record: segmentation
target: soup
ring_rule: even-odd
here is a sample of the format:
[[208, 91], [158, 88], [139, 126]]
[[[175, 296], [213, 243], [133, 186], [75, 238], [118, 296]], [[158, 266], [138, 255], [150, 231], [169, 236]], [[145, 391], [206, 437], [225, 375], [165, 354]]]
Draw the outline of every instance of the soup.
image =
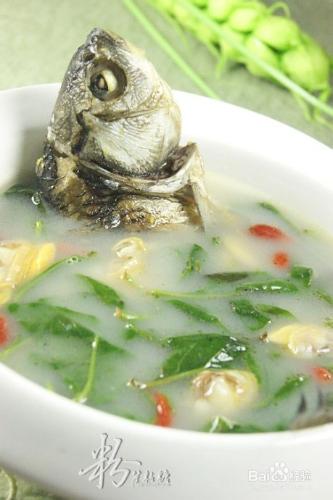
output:
[[130, 419], [157, 425], [208, 432], [257, 432], [295, 429], [331, 421], [333, 413], [333, 294], [331, 260], [332, 244], [329, 238], [276, 206], [259, 193], [222, 177], [208, 179], [208, 187], [220, 204], [216, 224], [207, 232], [189, 226], [174, 231], [129, 233], [118, 231], [93, 230], [81, 223], [57, 215], [45, 207], [30, 188], [12, 188], [0, 198], [0, 308], [0, 360], [18, 372], [52, 391], [94, 408]]

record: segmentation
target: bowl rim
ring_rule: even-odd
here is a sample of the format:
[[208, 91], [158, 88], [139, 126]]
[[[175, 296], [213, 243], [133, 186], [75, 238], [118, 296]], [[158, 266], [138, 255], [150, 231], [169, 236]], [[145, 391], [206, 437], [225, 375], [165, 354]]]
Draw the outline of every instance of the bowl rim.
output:
[[[67, 418], [102, 427], [113, 427], [121, 428], [129, 434], [149, 434], [149, 438], [165, 441], [173, 440], [181, 442], [203, 442], [208, 446], [220, 446], [221, 439], [225, 445], [238, 446], [255, 444], [259, 446], [279, 445], [302, 442], [312, 442], [320, 439], [327, 439], [328, 435], [333, 436], [333, 423], [302, 429], [270, 432], [260, 432], [236, 434], [232, 433], [211, 433], [175, 428], [163, 428], [151, 424], [134, 421], [77, 403], [70, 399], [52, 392], [27, 378], [0, 362], [0, 385], [8, 389], [13, 387], [20, 395], [21, 400], [31, 401], [38, 400], [40, 405], [51, 411], [61, 412]], [[306, 143], [317, 152], [319, 151], [333, 163], [333, 150], [315, 139], [296, 129], [259, 113], [222, 101], [215, 101], [206, 97], [185, 92], [176, 91], [175, 94], [180, 103], [184, 102], [189, 106], [195, 99], [200, 107], [212, 106], [222, 108], [243, 118], [246, 122], [254, 120], [267, 127], [268, 131], [279, 129], [283, 130], [286, 136], [290, 137], [291, 143], [295, 140]], [[0, 91], [0, 99], [8, 96], [13, 97], [18, 93], [25, 94], [54, 93], [59, 89], [60, 83], [47, 83], [49, 84], [29, 85]]]

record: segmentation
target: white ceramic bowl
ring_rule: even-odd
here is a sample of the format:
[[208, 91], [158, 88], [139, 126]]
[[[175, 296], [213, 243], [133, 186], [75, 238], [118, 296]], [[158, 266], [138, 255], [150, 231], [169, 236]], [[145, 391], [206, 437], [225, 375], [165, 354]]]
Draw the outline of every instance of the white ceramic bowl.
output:
[[[38, 482], [49, 489], [72, 499], [155, 500], [200, 500], [204, 498], [234, 500], [263, 500], [281, 498], [285, 500], [329, 498], [333, 486], [332, 473], [333, 424], [295, 432], [240, 435], [212, 435], [176, 430], [170, 430], [133, 422], [85, 407], [53, 394], [22, 377], [0, 363], [0, 463], [8, 469]], [[199, 143], [208, 169], [221, 172], [257, 188], [327, 229], [333, 232], [333, 151], [295, 130], [260, 115], [229, 105], [189, 94], [177, 93], [177, 98], [182, 109], [184, 140], [192, 139]], [[19, 177], [33, 176], [35, 158], [40, 155], [43, 138], [59, 85], [46, 85], [0, 92], [0, 187], [11, 185]], [[140, 460], [144, 471], [169, 470], [172, 485], [159, 486], [149, 485], [134, 486], [132, 473], [123, 487], [113, 485], [122, 479], [128, 466], [125, 462], [118, 464], [118, 476], [106, 471], [104, 488], [98, 489], [95, 481], [89, 481], [87, 475], [79, 476], [79, 470], [103, 459], [102, 453], [94, 460], [91, 451], [99, 449], [102, 433], [108, 433], [110, 443], [115, 438], [122, 438], [122, 444], [115, 458]]]

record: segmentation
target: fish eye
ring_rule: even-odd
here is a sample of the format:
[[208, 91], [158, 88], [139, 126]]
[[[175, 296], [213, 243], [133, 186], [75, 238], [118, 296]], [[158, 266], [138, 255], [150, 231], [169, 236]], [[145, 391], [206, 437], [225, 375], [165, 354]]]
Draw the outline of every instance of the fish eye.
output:
[[126, 80], [124, 72], [119, 68], [107, 68], [94, 73], [91, 78], [90, 89], [94, 96], [101, 100], [107, 100], [115, 98], [122, 94], [125, 88], [126, 84]]

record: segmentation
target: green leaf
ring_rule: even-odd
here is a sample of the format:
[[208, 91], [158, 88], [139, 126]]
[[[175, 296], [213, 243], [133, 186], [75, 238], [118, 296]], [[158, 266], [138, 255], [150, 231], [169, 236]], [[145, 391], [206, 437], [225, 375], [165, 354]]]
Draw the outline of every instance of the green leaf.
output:
[[30, 358], [33, 362], [35, 365], [39, 365], [46, 366], [50, 368], [55, 371], [60, 371], [62, 372], [67, 368], [74, 365], [76, 361], [71, 361], [57, 357], [54, 356], [46, 357], [42, 355], [34, 353], [30, 354]]
[[45, 213], [46, 209], [41, 197], [41, 193], [32, 187], [26, 186], [19, 184], [17, 184], [10, 187], [4, 194], [6, 197], [17, 196], [29, 199], [32, 203], [40, 212]]
[[[48, 299], [43, 298], [33, 302], [29, 303], [28, 305], [33, 308], [37, 308], [45, 306], [46, 310], [53, 315], [54, 314], [63, 314], [76, 319], [80, 319], [97, 324], [98, 320], [96, 316], [91, 314], [85, 313], [62, 306], [55, 305], [51, 303]], [[22, 306], [27, 304], [12, 303], [8, 305], [8, 310], [11, 312], [15, 312]]]
[[206, 252], [199, 244], [194, 244], [191, 249], [184, 269], [182, 273], [182, 277], [186, 277], [192, 274], [201, 272], [202, 266], [206, 258]]
[[[91, 321], [91, 316], [76, 311], [61, 307], [52, 305], [44, 300], [23, 304], [13, 303], [8, 305], [8, 310], [22, 326], [25, 330], [34, 335], [45, 335], [49, 334], [54, 336], [69, 337], [74, 337], [82, 340], [90, 345], [97, 335], [96, 332], [79, 322], [75, 318], [87, 320]], [[105, 352], [125, 352], [124, 349], [114, 345], [106, 340], [100, 339], [100, 348]]]
[[108, 285], [83, 274], [77, 275], [86, 283], [94, 295], [102, 302], [106, 305], [111, 306], [115, 306], [120, 308], [124, 308], [124, 302], [119, 295], [113, 288]]
[[300, 389], [304, 384], [308, 382], [308, 377], [301, 375], [294, 375], [287, 378], [282, 386], [277, 390], [275, 394], [260, 406], [266, 407], [267, 406], [276, 404], [281, 401], [289, 397]]
[[39, 360], [54, 370], [59, 372], [64, 382], [73, 395], [74, 399], [82, 403], [90, 398], [96, 374], [97, 362], [97, 355], [101, 356], [108, 354], [122, 355], [126, 353], [124, 349], [113, 344], [107, 340], [100, 337], [98, 333], [77, 320], [95, 324], [97, 321], [96, 317], [64, 307], [51, 304], [44, 299], [34, 302], [22, 304], [16, 303], [9, 304], [8, 310], [23, 328], [33, 336], [40, 336], [44, 337], [48, 335], [57, 337], [79, 339], [90, 351], [90, 360], [82, 359], [78, 360], [50, 358]]
[[[329, 408], [333, 407], [333, 394], [326, 394], [324, 402], [324, 406]], [[330, 369], [333, 373], [333, 366], [332, 366], [327, 369]]]
[[309, 287], [311, 284], [313, 276], [313, 271], [311, 268], [303, 266], [298, 266], [294, 265], [291, 270], [290, 274], [292, 278], [299, 282], [305, 287]]
[[31, 198], [35, 192], [37, 190], [31, 187], [20, 184], [15, 184], [7, 189], [4, 193], [5, 196], [18, 195], [23, 195]]
[[313, 293], [316, 297], [330, 305], [333, 306], [333, 296], [324, 290], [320, 289], [317, 289], [313, 291]]
[[104, 354], [114, 353], [117, 354], [125, 354], [129, 353], [125, 349], [114, 344], [103, 338], [99, 337], [99, 353]]
[[226, 419], [221, 417], [215, 417], [206, 427], [204, 430], [210, 433], [248, 433], [265, 432], [265, 429], [262, 428], [255, 425], [249, 424], [237, 424]]
[[298, 288], [291, 282], [287, 280], [283, 280], [275, 279], [277, 280], [272, 280], [260, 282], [254, 282], [242, 284], [237, 286], [236, 292], [247, 292], [254, 293], [252, 292], [271, 293], [293, 293], [298, 291]]
[[265, 304], [256, 304], [256, 309], [262, 312], [262, 313], [274, 316], [281, 316], [293, 318], [294, 316], [292, 313], [285, 309], [281, 308], [277, 306]]
[[284, 222], [291, 228], [297, 232], [300, 232], [299, 228], [292, 222], [276, 207], [272, 204], [264, 201], [265, 202], [259, 202], [258, 205], [262, 208], [272, 213], [278, 217]]
[[258, 383], [262, 383], [262, 372], [256, 359], [253, 355], [253, 354], [249, 349], [245, 352], [244, 356], [244, 360], [249, 370], [254, 374], [257, 379]]
[[243, 280], [244, 279], [249, 277], [250, 273], [246, 272], [226, 272], [222, 273], [217, 273], [205, 275], [208, 279], [213, 281], [217, 283], [231, 283]]
[[259, 202], [258, 204], [260, 207], [265, 209], [278, 216], [281, 216], [281, 212], [272, 204], [264, 201], [265, 202]]
[[218, 236], [213, 236], [211, 239], [213, 245], [218, 246], [221, 244], [221, 238]]
[[204, 427], [203, 431], [211, 433], [227, 433], [232, 432], [232, 430], [234, 423], [224, 418], [220, 417], [216, 417], [211, 421]]
[[[254, 433], [260, 433], [265, 432], [268, 430], [261, 427], [257, 426], [253, 424], [234, 424], [231, 431], [233, 433], [243, 434]], [[275, 430], [283, 430], [279, 428], [280, 429], [272, 429]]]
[[325, 319], [324, 324], [326, 327], [333, 328], [333, 318], [328, 317], [328, 318]]
[[73, 318], [82, 315], [75, 311], [52, 305], [44, 300], [22, 304], [18, 303], [12, 303], [8, 305], [8, 310], [10, 314], [14, 315], [17, 321], [28, 331], [36, 335], [39, 334], [52, 333], [53, 335], [70, 336], [75, 336], [79, 338], [86, 338], [90, 339], [94, 337], [93, 331], [78, 322]]
[[133, 323], [127, 323], [125, 326], [124, 332], [124, 336], [126, 340], [130, 340], [134, 338], [141, 338], [148, 341], [157, 343], [161, 344], [161, 340], [156, 334], [156, 333], [150, 330], [145, 330], [138, 327]]
[[166, 340], [165, 344], [170, 348], [172, 352], [163, 365], [162, 372], [162, 377], [166, 377], [184, 372], [187, 372], [198, 368], [215, 369], [219, 369], [240, 357], [245, 353], [247, 349], [246, 345], [235, 338], [228, 336], [217, 334], [201, 334], [196, 334], [171, 337]]
[[261, 329], [268, 325], [271, 321], [269, 317], [261, 313], [249, 300], [245, 299], [238, 299], [230, 302], [233, 312], [239, 315], [249, 329], [253, 331], [256, 331]]
[[205, 309], [201, 307], [192, 305], [186, 302], [176, 299], [171, 300], [166, 301], [178, 310], [182, 312], [188, 316], [198, 321], [218, 325], [223, 326], [219, 319], [214, 315], [209, 312]]

